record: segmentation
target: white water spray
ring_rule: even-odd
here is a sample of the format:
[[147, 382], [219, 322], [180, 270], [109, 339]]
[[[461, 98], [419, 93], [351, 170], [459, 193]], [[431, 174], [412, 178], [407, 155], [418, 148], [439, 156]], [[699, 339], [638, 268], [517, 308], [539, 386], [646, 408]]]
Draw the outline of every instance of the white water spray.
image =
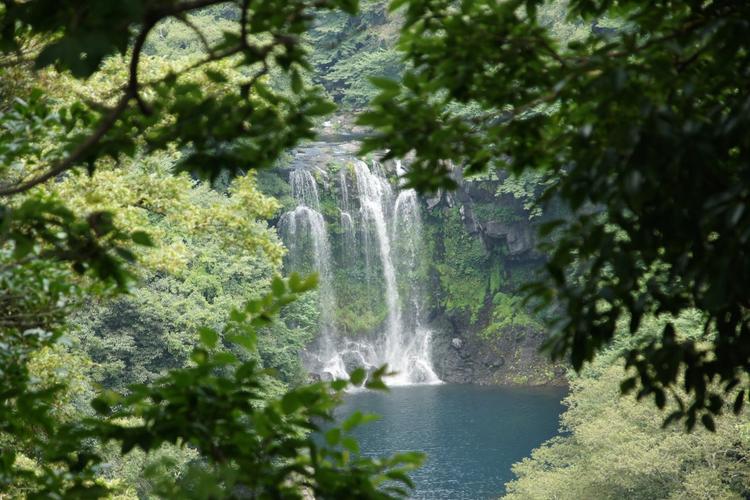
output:
[[[403, 190], [395, 197], [382, 165], [374, 163], [372, 170], [365, 162], [357, 161], [353, 166], [355, 193], [351, 192], [345, 168], [339, 172], [339, 209], [344, 259], [353, 259], [358, 224], [366, 274], [370, 283], [373, 273], [380, 272], [383, 282], [383, 292], [387, 313], [384, 329], [372, 339], [351, 339], [334, 331], [334, 318], [336, 299], [331, 272], [331, 255], [326, 225], [321, 210], [316, 180], [308, 170], [298, 169], [291, 173], [292, 192], [299, 205], [281, 218], [281, 229], [290, 252], [291, 267], [299, 266], [306, 248], [300, 242], [310, 238], [313, 265], [320, 275], [321, 342], [308, 361], [308, 369], [327, 378], [344, 378], [356, 366], [371, 370], [385, 363], [398, 374], [388, 380], [391, 385], [441, 382], [433, 370], [431, 359], [431, 332], [424, 326], [422, 301], [424, 296], [417, 276], [421, 233], [418, 198], [413, 190]], [[400, 287], [404, 292], [405, 302], [399, 291]]]

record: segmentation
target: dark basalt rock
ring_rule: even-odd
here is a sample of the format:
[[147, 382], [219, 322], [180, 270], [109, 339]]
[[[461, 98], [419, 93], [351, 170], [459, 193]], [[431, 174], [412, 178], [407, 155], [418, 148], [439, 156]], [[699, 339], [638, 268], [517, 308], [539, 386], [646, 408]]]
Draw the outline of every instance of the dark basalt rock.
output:
[[433, 337], [433, 364], [438, 375], [443, 381], [453, 383], [469, 383], [485, 385], [566, 385], [564, 366], [553, 365], [544, 355], [539, 353], [539, 348], [546, 337], [544, 333], [530, 328], [517, 328], [511, 327], [502, 332], [496, 339], [485, 339], [480, 337], [476, 327], [458, 321], [453, 324], [443, 318], [432, 324], [433, 331], [440, 332]]
[[489, 221], [482, 224], [482, 231], [485, 237], [506, 241], [509, 256], [517, 256], [526, 253], [533, 252], [536, 245], [536, 240], [534, 230], [528, 223], [508, 223], [501, 221]]
[[475, 217], [472, 209], [470, 205], [461, 205], [459, 209], [459, 213], [462, 221], [466, 230], [468, 234], [475, 235], [481, 232], [481, 226]]
[[440, 204], [443, 198], [442, 199], [442, 194], [443, 193], [439, 192], [436, 196], [432, 197], [427, 197], [425, 200], [426, 205], [429, 210], [432, 210]]
[[351, 351], [345, 351], [341, 357], [347, 372], [350, 373], [364, 365], [364, 361], [361, 355], [355, 352]]

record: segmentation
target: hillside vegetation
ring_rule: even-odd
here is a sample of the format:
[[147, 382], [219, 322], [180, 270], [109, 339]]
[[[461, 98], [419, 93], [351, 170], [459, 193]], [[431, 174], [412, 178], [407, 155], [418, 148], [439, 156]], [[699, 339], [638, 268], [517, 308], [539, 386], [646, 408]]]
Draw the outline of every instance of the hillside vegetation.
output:
[[[750, 4], [744, 1], [478, 0], [126, 0], [115, 2], [71, 0], [5, 0], [0, 9], [0, 498], [392, 499], [409, 497], [423, 454], [402, 452], [378, 458], [362, 452], [351, 431], [377, 418], [357, 412], [338, 422], [333, 414], [350, 388], [387, 389], [388, 366], [347, 367], [340, 379], [313, 378], [302, 361], [327, 326], [356, 341], [383, 329], [394, 309], [421, 293], [435, 370], [446, 383], [570, 385], [559, 434], [516, 465], [507, 498], [750, 498], [750, 209], [750, 88]], [[368, 161], [391, 190], [413, 188], [424, 241], [407, 249], [394, 237], [394, 253], [414, 252], [414, 267], [391, 270], [394, 306], [382, 292], [387, 283], [349, 247], [334, 177], [356, 178], [355, 155]], [[289, 272], [290, 253], [280, 236], [281, 219], [296, 203], [289, 172], [317, 137], [350, 146], [352, 161], [331, 161], [314, 170], [320, 213], [331, 235], [331, 277], [337, 296], [326, 326], [325, 293], [312, 252], [302, 266], [309, 276]]]

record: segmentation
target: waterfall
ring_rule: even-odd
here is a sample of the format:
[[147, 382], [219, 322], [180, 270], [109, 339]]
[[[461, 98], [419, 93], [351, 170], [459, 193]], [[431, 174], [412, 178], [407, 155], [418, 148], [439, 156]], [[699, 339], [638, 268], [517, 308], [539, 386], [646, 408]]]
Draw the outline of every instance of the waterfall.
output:
[[402, 334], [400, 305], [395, 273], [391, 255], [391, 245], [384, 210], [384, 206], [390, 199], [392, 195], [390, 186], [386, 180], [371, 173], [366, 164], [359, 160], [355, 166], [356, 182], [359, 196], [361, 216], [364, 224], [372, 223], [376, 235], [385, 284], [385, 293], [388, 315], [388, 326], [385, 338], [386, 359], [393, 360], [399, 345], [398, 340]]
[[334, 331], [335, 297], [332, 286], [331, 265], [331, 253], [326, 222], [320, 211], [320, 204], [316, 181], [310, 171], [304, 170], [295, 170], [290, 175], [290, 183], [294, 197], [298, 204], [295, 208], [282, 216], [279, 225], [283, 236], [288, 245], [291, 265], [299, 270], [302, 266], [305, 248], [305, 243], [309, 241], [314, 270], [319, 274], [318, 292], [319, 296], [321, 323], [321, 351], [326, 355], [331, 355], [335, 350], [333, 335]]
[[394, 210], [393, 238], [401, 257], [399, 273], [407, 280], [409, 302], [407, 305], [411, 307], [410, 316], [417, 323], [421, 322], [422, 311], [421, 309], [423, 298], [422, 294], [421, 283], [416, 276], [419, 264], [418, 260], [421, 247], [421, 240], [412, 236], [416, 234], [421, 234], [422, 229], [417, 196], [415, 190], [409, 189], [401, 191], [395, 203]]
[[424, 288], [419, 274], [421, 239], [415, 235], [422, 235], [422, 228], [419, 203], [416, 192], [411, 188], [400, 192], [394, 207], [394, 239], [400, 258], [398, 272], [405, 282], [408, 309], [403, 317], [412, 320], [403, 327], [412, 333], [409, 337], [403, 338], [398, 348], [402, 354], [401, 363], [410, 367], [411, 377], [416, 377], [426, 382], [435, 382], [439, 380], [432, 367], [431, 354], [431, 331], [425, 327], [424, 307]]
[[308, 207], [318, 211], [320, 210], [320, 204], [316, 181], [311, 172], [307, 170], [293, 170], [290, 175], [290, 183], [294, 198], [298, 201], [300, 205]]
[[355, 226], [354, 220], [351, 214], [351, 207], [349, 197], [349, 191], [346, 173], [346, 169], [339, 170], [339, 188], [340, 194], [339, 201], [340, 223], [342, 231], [343, 245], [344, 250], [343, 257], [346, 265], [350, 265], [354, 263], [355, 249], [356, 243]]
[[[288, 265], [292, 270], [305, 271], [305, 262], [320, 274], [319, 292], [321, 319], [321, 334], [319, 342], [310, 348], [305, 361], [309, 370], [325, 378], [343, 378], [357, 366], [371, 370], [385, 363], [397, 374], [387, 381], [392, 385], [423, 383], [440, 383], [431, 363], [431, 332], [426, 328], [423, 313], [424, 295], [419, 277], [421, 238], [421, 223], [418, 197], [413, 190], [401, 190], [396, 194], [387, 178], [384, 166], [374, 161], [371, 169], [364, 161], [355, 161], [349, 169], [343, 167], [338, 174], [338, 226], [339, 250], [336, 257], [342, 260], [337, 264], [332, 256], [328, 227], [320, 207], [320, 198], [317, 180], [306, 167], [293, 170], [290, 175], [291, 190], [297, 206], [281, 217], [280, 230], [289, 250]], [[341, 275], [348, 267], [363, 266], [368, 292], [383, 300], [385, 307], [385, 319], [375, 333], [353, 337], [336, 329], [336, 307], [349, 299], [345, 296], [336, 296], [333, 269]]]

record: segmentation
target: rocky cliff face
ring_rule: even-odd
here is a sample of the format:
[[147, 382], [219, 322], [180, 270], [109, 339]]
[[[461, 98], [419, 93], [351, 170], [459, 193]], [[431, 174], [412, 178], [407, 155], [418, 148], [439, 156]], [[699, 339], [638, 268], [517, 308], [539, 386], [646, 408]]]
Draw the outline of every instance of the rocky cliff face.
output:
[[506, 332], [500, 338], [488, 340], [480, 338], [476, 332], [464, 325], [448, 324], [434, 330], [440, 334], [436, 335], [433, 346], [433, 361], [436, 371], [443, 381], [457, 383], [471, 383], [483, 385], [565, 385], [565, 368], [551, 363], [537, 351], [546, 337], [542, 330], [531, 328], [517, 328]]
[[[550, 363], [538, 350], [546, 338], [546, 331], [541, 321], [525, 310], [519, 295], [519, 286], [536, 272], [545, 260], [536, 249], [536, 230], [522, 204], [511, 195], [498, 194], [499, 179], [469, 180], [458, 179], [460, 188], [450, 193], [440, 193], [424, 200], [424, 208], [435, 231], [432, 232], [435, 265], [432, 269], [435, 297], [432, 329], [435, 333], [433, 348], [435, 369], [444, 381], [462, 383], [540, 385], [549, 384], [564, 384], [564, 367]], [[467, 280], [475, 286], [469, 293], [474, 305], [455, 296], [467, 291], [449, 286], [451, 280]]]

